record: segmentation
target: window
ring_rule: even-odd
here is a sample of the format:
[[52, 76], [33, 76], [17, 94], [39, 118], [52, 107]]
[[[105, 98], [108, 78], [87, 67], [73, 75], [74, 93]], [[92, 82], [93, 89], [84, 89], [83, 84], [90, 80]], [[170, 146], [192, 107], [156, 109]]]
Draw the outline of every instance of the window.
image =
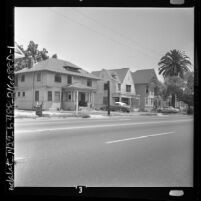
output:
[[39, 101], [39, 91], [35, 91], [35, 101]]
[[18, 77], [19, 76], [15, 75], [15, 86], [18, 86]]
[[24, 93], [23, 91], [22, 96], [25, 97], [25, 92]]
[[121, 91], [121, 85], [122, 84], [118, 83], [118, 90]]
[[131, 85], [126, 85], [126, 92], [131, 92]]
[[104, 83], [104, 90], [108, 90], [108, 83]]
[[55, 98], [54, 102], [60, 102], [60, 91], [55, 91]]
[[87, 82], [87, 86], [90, 86], [91, 88], [92, 84], [92, 80], [88, 79]]
[[41, 72], [38, 72], [37, 75], [37, 81], [41, 81]]
[[25, 74], [21, 75], [21, 82], [24, 82], [25, 80], [25, 75], [23, 75]]
[[155, 99], [151, 98], [151, 103], [152, 107], [154, 104], [154, 100]]
[[148, 86], [146, 86], [146, 90], [145, 91], [147, 95], [149, 92]]
[[48, 101], [52, 101], [52, 91], [48, 91]]
[[71, 92], [65, 92], [63, 97], [63, 101], [70, 102], [72, 98]]
[[18, 92], [18, 97], [20, 97], [20, 92]]
[[148, 98], [146, 96], [145, 101], [145, 105], [148, 105]]
[[68, 94], [68, 100], [71, 101], [71, 94]]
[[114, 97], [115, 102], [119, 102], [119, 97]]
[[57, 82], [61, 83], [61, 75], [57, 74], [55, 74], [55, 82]]
[[69, 75], [67, 77], [67, 82], [68, 84], [72, 84], [72, 77], [73, 76]]

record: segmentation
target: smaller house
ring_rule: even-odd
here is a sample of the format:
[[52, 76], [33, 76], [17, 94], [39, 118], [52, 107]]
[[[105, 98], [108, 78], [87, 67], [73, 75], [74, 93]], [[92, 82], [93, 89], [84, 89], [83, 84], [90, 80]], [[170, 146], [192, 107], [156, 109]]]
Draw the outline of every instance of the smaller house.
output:
[[154, 70], [155, 69], [145, 69], [141, 70], [137, 70], [136, 72], [132, 73], [133, 80], [135, 85], [136, 94], [140, 95], [140, 110], [144, 111], [148, 111], [152, 110], [154, 106], [155, 94], [155, 89], [152, 84], [151, 84], [154, 79], [158, 80], [158, 79]]
[[95, 94], [95, 107], [98, 109], [103, 106], [108, 104], [108, 98], [107, 81], [111, 82], [110, 83], [110, 105], [114, 105], [116, 101], [117, 102], [123, 102], [127, 104], [131, 107], [135, 107], [136, 105], [136, 99], [139, 100], [136, 96], [135, 87], [133, 81], [132, 74], [129, 68], [122, 68], [120, 69], [113, 69], [109, 70], [103, 69], [100, 71], [93, 71], [92, 74], [93, 74], [100, 78], [102, 80], [97, 81], [97, 91]]

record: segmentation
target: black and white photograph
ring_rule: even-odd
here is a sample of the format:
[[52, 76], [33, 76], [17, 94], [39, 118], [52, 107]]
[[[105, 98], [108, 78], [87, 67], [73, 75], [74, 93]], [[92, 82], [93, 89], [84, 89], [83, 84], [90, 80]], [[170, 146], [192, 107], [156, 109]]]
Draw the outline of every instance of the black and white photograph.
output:
[[94, 187], [193, 187], [194, 129], [194, 7], [185, 8], [117, 7], [14, 7], [14, 41], [15, 45], [14, 62], [15, 87], [14, 104], [14, 162], [14, 187], [75, 187], [79, 186]]

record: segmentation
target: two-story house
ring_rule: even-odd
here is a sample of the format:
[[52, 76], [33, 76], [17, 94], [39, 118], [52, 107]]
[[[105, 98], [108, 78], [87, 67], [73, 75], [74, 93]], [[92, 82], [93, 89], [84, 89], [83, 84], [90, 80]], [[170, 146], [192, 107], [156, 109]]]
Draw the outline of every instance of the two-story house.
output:
[[153, 86], [152, 88], [151, 81], [154, 79], [158, 79], [154, 70], [155, 69], [145, 69], [141, 70], [137, 70], [136, 72], [132, 73], [133, 79], [135, 86], [136, 94], [139, 94], [140, 96], [140, 110], [145, 110], [149, 111], [153, 109], [155, 97], [155, 90]]
[[25, 68], [16, 72], [15, 73], [15, 105], [20, 109], [33, 109], [37, 102], [43, 105], [43, 110], [55, 109], [58, 110], [62, 109], [65, 110], [75, 110], [76, 104], [79, 104], [79, 106], [87, 106], [94, 107], [94, 95], [96, 91], [98, 78], [94, 75], [71, 63], [67, 61], [61, 60], [55, 58], [51, 58], [35, 64], [30, 68]]
[[107, 81], [110, 81], [110, 105], [114, 105], [116, 101], [117, 102], [123, 102], [131, 106], [133, 106], [134, 101], [133, 100], [137, 98], [136, 96], [135, 87], [133, 81], [132, 74], [129, 68], [123, 68], [119, 69], [113, 69], [109, 70], [103, 69], [100, 71], [94, 71], [91, 73], [102, 79], [97, 82], [97, 91], [95, 95], [95, 107], [99, 109], [101, 107], [108, 104], [108, 96], [107, 85]]

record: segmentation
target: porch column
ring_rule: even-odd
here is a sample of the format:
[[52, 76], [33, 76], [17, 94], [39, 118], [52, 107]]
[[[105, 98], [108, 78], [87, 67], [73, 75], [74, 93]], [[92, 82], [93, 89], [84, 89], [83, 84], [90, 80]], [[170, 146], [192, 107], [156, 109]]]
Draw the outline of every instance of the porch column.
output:
[[92, 104], [92, 107], [94, 107], [94, 93], [92, 91], [91, 95], [92, 93], [92, 102], [91, 100]]
[[90, 92], [88, 92], [88, 101], [90, 104]]
[[73, 92], [71, 90], [70, 95], [71, 93], [71, 98], [70, 102], [74, 101], [73, 100]]
[[78, 97], [79, 93], [77, 89], [76, 94], [76, 116], [78, 113]]

